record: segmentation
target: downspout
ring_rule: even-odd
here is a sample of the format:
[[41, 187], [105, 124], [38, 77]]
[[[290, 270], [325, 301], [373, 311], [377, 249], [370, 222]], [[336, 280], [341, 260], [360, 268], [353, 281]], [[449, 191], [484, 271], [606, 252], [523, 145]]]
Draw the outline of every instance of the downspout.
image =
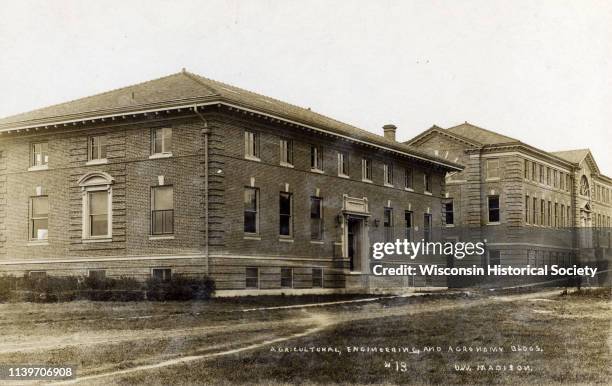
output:
[[204, 248], [204, 252], [206, 263], [206, 273], [209, 274], [210, 261], [209, 250], [209, 158], [209, 140], [210, 130], [208, 127], [208, 122], [198, 110], [197, 104], [193, 108], [197, 116], [202, 120], [204, 127], [201, 131], [204, 137], [204, 161], [205, 165], [204, 182], [204, 224], [205, 228], [204, 233], [205, 243]]

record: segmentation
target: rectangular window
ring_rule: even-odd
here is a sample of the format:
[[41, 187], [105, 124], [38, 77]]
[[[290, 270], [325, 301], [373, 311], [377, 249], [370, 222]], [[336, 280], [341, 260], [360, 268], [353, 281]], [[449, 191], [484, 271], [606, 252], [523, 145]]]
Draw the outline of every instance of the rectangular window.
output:
[[406, 167], [408, 168], [405, 168], [405, 173], [404, 177], [405, 183], [405, 188], [408, 189], [413, 189], [413, 170], [414, 169]]
[[281, 139], [280, 142], [280, 161], [281, 165], [293, 165], [293, 141], [288, 139]]
[[259, 287], [259, 269], [255, 267], [247, 267], [246, 270], [246, 278], [245, 287], [248, 289], [258, 289]]
[[95, 160], [99, 160], [106, 159], [107, 153], [106, 136], [101, 135], [99, 136], [93, 136], [89, 137], [88, 141], [89, 145], [88, 146], [89, 150], [88, 151], [88, 158], [90, 161]]
[[566, 226], [565, 217], [565, 205], [561, 204], [560, 207], [560, 227], [564, 227]]
[[497, 179], [500, 177], [500, 173], [499, 169], [500, 167], [499, 163], [499, 159], [489, 159], [487, 160], [486, 161], [486, 173], [487, 179]]
[[173, 234], [174, 220], [174, 211], [173, 186], [159, 186], [152, 188], [152, 193], [151, 197], [152, 201], [151, 206], [151, 233], [154, 235]]
[[384, 208], [384, 216], [383, 221], [385, 240], [386, 242], [390, 242], [393, 241], [393, 212], [392, 208]]
[[323, 171], [323, 152], [321, 148], [319, 146], [311, 145], [311, 168], [312, 170]]
[[323, 232], [322, 199], [319, 197], [311, 197], [310, 206], [310, 215], [311, 237], [312, 240], [323, 240]]
[[362, 161], [362, 179], [365, 181], [371, 182], [372, 180], [372, 160], [367, 158], [363, 158]]
[[546, 185], [551, 185], [551, 169], [547, 167], [546, 170]]
[[500, 213], [499, 198], [498, 194], [493, 196], [488, 196], [488, 222], [491, 223], [499, 223], [500, 221]]
[[102, 269], [93, 269], [88, 271], [88, 275], [89, 279], [96, 281], [102, 281], [106, 279], [106, 270]]
[[386, 164], [386, 162], [383, 166], [384, 170], [384, 184], [390, 186], [394, 185], [393, 184], [393, 166], [390, 164]]
[[537, 225], [538, 224], [537, 213], [538, 215], [537, 206], [537, 199], [535, 196], [532, 200], [533, 205], [532, 210], [532, 223], [533, 225]]
[[95, 237], [102, 236], [108, 236], [108, 213], [109, 215], [108, 200], [109, 195], [108, 191], [93, 191], [88, 193], [89, 213], [89, 236]]
[[424, 191], [430, 193], [431, 191], [430, 181], [430, 177], [429, 174], [425, 173], [424, 176]]
[[536, 181], [537, 179], [537, 164], [534, 162], [533, 161], [531, 165], [532, 167], [532, 172], [531, 177], [532, 181]]
[[157, 128], [152, 130], [152, 147], [151, 154], [170, 154], [172, 151], [172, 128]]
[[525, 159], [524, 162], [524, 179], [529, 179], [529, 170], [530, 164], [529, 166], [529, 161]]
[[30, 236], [31, 240], [48, 240], [48, 225], [49, 209], [48, 196], [39, 196], [37, 197], [32, 197], [30, 205], [30, 227], [31, 231]]
[[171, 275], [172, 277], [171, 269], [167, 268], [155, 268], [153, 269], [152, 270], [152, 279], [156, 281], [164, 282], [168, 282], [171, 281]]
[[559, 227], [559, 218], [558, 207], [558, 203], [554, 203], [554, 227]]
[[548, 201], [547, 214], [547, 225], [550, 226], [552, 225], [552, 205], [551, 201]]
[[525, 219], [524, 220], [526, 224], [529, 224], [530, 218], [530, 198], [527, 194], [525, 197], [524, 210]]
[[313, 268], [312, 271], [312, 287], [315, 288], [322, 288], [323, 286], [323, 269], [319, 268]]
[[39, 167], [48, 165], [49, 156], [48, 149], [48, 142], [41, 142], [39, 143], [33, 143], [31, 146], [31, 158], [30, 167]]
[[568, 173], [566, 176], [566, 190], [569, 191], [570, 191], [571, 185], [571, 177]]
[[544, 199], [540, 200], [540, 217], [539, 222], [542, 226], [546, 225], [546, 214], [545, 216], [546, 208], [546, 203]]
[[558, 172], [559, 171], [555, 170], [553, 172], [553, 185], [556, 189], [558, 186]]
[[284, 288], [293, 288], [293, 269], [291, 268], [281, 268], [281, 287]]
[[430, 214], [425, 213], [424, 216], [423, 232], [424, 236], [424, 241], [427, 242], [431, 241], [431, 235], [432, 219], [432, 215]]
[[260, 155], [259, 146], [259, 134], [251, 131], [245, 131], [245, 158], [255, 159], [259, 160], [259, 153]]
[[338, 151], [338, 175], [348, 177], [349, 175], [349, 156], [347, 152], [344, 152], [340, 151], [339, 153]]
[[444, 216], [446, 225], [453, 225], [454, 223], [454, 208], [453, 201], [451, 201], [443, 204], [444, 212]]
[[292, 236], [292, 193], [281, 192], [279, 196], [279, 234], [282, 236]]
[[563, 172], [559, 172], [559, 187], [561, 190], [565, 190], [565, 176]]
[[501, 263], [500, 251], [498, 250], [489, 250], [489, 266], [493, 266], [500, 265]]
[[257, 234], [259, 229], [259, 222], [258, 201], [259, 189], [250, 187], [246, 187], [244, 194], [244, 232], [246, 233]]
[[544, 183], [545, 174], [544, 173], [544, 167], [543, 165], [539, 165], [539, 181], [540, 183]]
[[413, 212], [411, 211], [405, 211], [405, 236], [406, 240], [411, 241], [412, 241], [413, 237]]

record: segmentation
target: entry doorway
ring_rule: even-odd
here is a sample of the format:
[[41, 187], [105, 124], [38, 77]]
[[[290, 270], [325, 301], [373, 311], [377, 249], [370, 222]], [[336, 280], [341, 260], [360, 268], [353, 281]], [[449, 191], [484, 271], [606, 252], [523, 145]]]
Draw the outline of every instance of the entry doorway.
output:
[[363, 236], [362, 238], [363, 226], [363, 219], [353, 218], [355, 217], [349, 217], [347, 223], [347, 241], [348, 255], [350, 263], [350, 271], [355, 272], [361, 272], [363, 267], [362, 266]]

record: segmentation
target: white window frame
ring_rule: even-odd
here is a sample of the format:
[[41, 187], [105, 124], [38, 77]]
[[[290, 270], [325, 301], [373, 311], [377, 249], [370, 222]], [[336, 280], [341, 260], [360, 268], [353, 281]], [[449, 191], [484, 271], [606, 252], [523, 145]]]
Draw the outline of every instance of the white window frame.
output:
[[[259, 289], [260, 287], [260, 271], [259, 267], [255, 267], [249, 266], [251, 267], [245, 267], [245, 289]], [[247, 277], [247, 273], [249, 269], [253, 269], [256, 270], [257, 274], [257, 284], [255, 287], [251, 287], [247, 285], [247, 284], [249, 277], [248, 275]]]
[[[82, 242], [101, 242], [112, 241], [112, 224], [113, 211], [112, 202], [112, 186], [114, 179], [106, 173], [102, 172], [94, 172], [85, 175], [79, 179], [78, 183], [81, 188], [82, 198]], [[89, 194], [93, 192], [100, 192], [104, 191], [108, 193], [107, 212], [107, 235], [92, 236], [91, 233], [89, 218], [90, 215], [89, 210]]]
[[[321, 173], [323, 173], [323, 152], [321, 147], [317, 145], [311, 145], [311, 171]], [[313, 163], [314, 160], [314, 165]]]
[[279, 142], [280, 154], [280, 165], [282, 166], [294, 168], [294, 163], [293, 140], [285, 138], [281, 138]]
[[[491, 158], [486, 160], [486, 180], [489, 181], [493, 181], [500, 180], [501, 173], [500, 172], [500, 160], [497, 158]], [[497, 172], [494, 176], [490, 173], [494, 170], [498, 171]], [[495, 168], [492, 166], [496, 164]]]
[[[365, 182], [372, 183], [372, 160], [368, 158], [362, 158], [362, 181]], [[368, 174], [368, 170], [369, 172], [369, 177]]]
[[[174, 141], [174, 135], [173, 131], [171, 127], [158, 127], [151, 129], [151, 154], [149, 158], [161, 158], [170, 157], [173, 155], [172, 148], [168, 149], [166, 148], [165, 137], [165, 132], [169, 131], [172, 138], [172, 145]], [[155, 142], [157, 133], [160, 129], [162, 133], [162, 147], [161, 152], [155, 152]]]
[[256, 161], [261, 161], [259, 155], [260, 151], [259, 146], [259, 133], [255, 132], [256, 131], [245, 130], [244, 135], [245, 146], [244, 157], [249, 160]]
[[383, 165], [383, 169], [384, 185], [388, 187], [393, 187], [393, 166], [392, 164], [384, 163]]
[[[87, 138], [88, 158], [87, 165], [103, 164], [108, 162], [107, 155], [108, 157], [107, 151], [108, 153], [107, 144], [107, 137], [104, 133], [99, 135], [92, 135]], [[104, 141], [104, 147], [106, 147], [105, 151], [106, 155], [104, 158], [93, 158], [93, 140], [96, 138], [102, 138], [102, 141]], [[98, 146], [98, 154], [100, 154], [102, 147], [99, 143]]]
[[[349, 178], [349, 172], [350, 174], [349, 166], [348, 161], [349, 163], [348, 156], [349, 156], [348, 152], [340, 151], [338, 151], [338, 166], [337, 164], [338, 170], [338, 176], [345, 178]], [[344, 173], [345, 171], [343, 167], [345, 160], [346, 162], [347, 168], [346, 173]]]
[[[34, 142], [30, 144], [30, 158], [28, 171], [47, 170], [50, 156], [49, 151], [49, 141], [41, 141], [39, 142]], [[36, 159], [35, 146], [38, 145], [42, 145], [45, 144], [47, 148], [46, 153], [41, 151], [41, 163], [37, 163]], [[45, 153], [47, 157], [46, 162], [45, 161]]]
[[[30, 197], [29, 208], [29, 227], [28, 234], [29, 232], [28, 238], [30, 242], [48, 242], [49, 236], [49, 214], [50, 208], [48, 195], [42, 195], [38, 196], [34, 196]], [[47, 217], [46, 215], [47, 223], [47, 233], [45, 238], [33, 238], [32, 235], [34, 227], [33, 226], [34, 220], [44, 219], [46, 217], [34, 217], [34, 200], [39, 198], [47, 198], [47, 202], [48, 206], [47, 209]]]

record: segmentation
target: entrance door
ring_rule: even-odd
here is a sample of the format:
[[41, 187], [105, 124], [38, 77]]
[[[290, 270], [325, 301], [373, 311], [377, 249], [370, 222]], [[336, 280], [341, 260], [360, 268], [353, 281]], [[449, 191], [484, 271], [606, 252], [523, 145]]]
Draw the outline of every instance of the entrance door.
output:
[[348, 218], [348, 227], [347, 231], [348, 235], [347, 245], [348, 247], [348, 256], [350, 260], [350, 271], [361, 271], [361, 228], [362, 220], [352, 218]]

